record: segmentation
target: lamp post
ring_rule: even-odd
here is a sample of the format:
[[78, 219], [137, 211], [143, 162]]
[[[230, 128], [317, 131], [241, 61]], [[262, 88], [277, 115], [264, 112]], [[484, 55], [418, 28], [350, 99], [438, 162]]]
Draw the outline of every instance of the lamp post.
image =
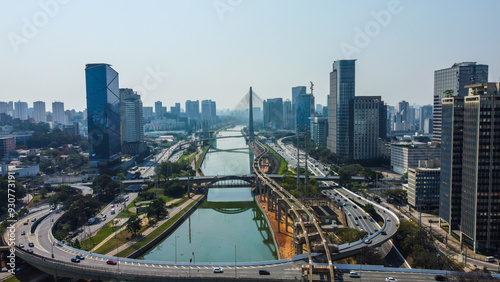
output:
[[176, 236], [174, 237], [175, 243], [175, 264], [177, 264], [177, 242], [176, 244], [177, 238], [180, 236]]

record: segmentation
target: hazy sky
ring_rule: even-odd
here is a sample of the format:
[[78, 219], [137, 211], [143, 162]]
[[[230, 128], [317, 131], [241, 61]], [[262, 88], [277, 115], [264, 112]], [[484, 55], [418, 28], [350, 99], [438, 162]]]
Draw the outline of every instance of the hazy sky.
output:
[[49, 111], [53, 101], [63, 101], [66, 109], [84, 110], [86, 103], [85, 78], [84, 68], [86, 63], [109, 63], [120, 75], [120, 87], [137, 89], [146, 107], [159, 100], [169, 107], [179, 101], [184, 109], [186, 99], [211, 99], [216, 101], [218, 109], [233, 108], [248, 91], [250, 85], [261, 98], [291, 98], [291, 87], [303, 85], [309, 87], [309, 81], [313, 81], [316, 103], [326, 104], [326, 96], [329, 92], [329, 75], [334, 59], [356, 59], [356, 96], [381, 95], [386, 104], [395, 105], [402, 100], [423, 105], [433, 103], [433, 74], [435, 70], [450, 67], [454, 62], [473, 61], [489, 65], [489, 81], [500, 81], [500, 21], [498, 16], [500, 1], [406, 1], [305, 1], [235, 0], [163, 1], [43, 0], [35, 1], [13, 0], [0, 0], [0, 101], [18, 100], [25, 101], [32, 107], [32, 101], [44, 100]]

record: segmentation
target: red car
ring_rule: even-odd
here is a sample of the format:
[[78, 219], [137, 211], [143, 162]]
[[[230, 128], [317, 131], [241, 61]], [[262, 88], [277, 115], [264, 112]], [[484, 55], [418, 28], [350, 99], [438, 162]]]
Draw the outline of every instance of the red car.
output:
[[109, 259], [105, 262], [108, 264], [112, 265], [116, 265], [117, 263], [115, 260]]

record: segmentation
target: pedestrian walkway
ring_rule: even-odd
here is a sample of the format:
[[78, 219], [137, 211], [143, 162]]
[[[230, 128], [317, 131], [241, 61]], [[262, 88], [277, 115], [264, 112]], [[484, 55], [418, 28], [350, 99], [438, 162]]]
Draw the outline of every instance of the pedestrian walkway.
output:
[[[152, 233], [155, 229], [167, 222], [170, 218], [174, 216], [181, 211], [190, 204], [195, 201], [199, 200], [204, 195], [195, 195], [194, 197], [186, 201], [186, 202], [179, 206], [171, 210], [171, 212], [169, 209], [169, 216], [157, 222], [154, 226], [150, 227], [147, 229], [142, 233], [132, 240], [122, 245], [116, 249], [107, 253], [106, 255], [110, 255], [111, 256], [116, 254], [128, 248], [134, 244], [138, 241]], [[112, 236], [113, 234], [106, 239], [108, 240], [113, 237]], [[169, 204], [172, 202], [170, 200]], [[125, 228], [127, 227], [122, 227]]]

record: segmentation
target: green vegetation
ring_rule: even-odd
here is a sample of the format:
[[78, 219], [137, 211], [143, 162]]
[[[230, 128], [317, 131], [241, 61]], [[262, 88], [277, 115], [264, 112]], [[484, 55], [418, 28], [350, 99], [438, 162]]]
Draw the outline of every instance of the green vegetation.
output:
[[395, 189], [391, 190], [388, 190], [384, 191], [384, 195], [388, 197], [388, 202], [392, 203], [396, 203], [403, 204], [407, 203], [407, 191], [403, 189]]
[[[162, 218], [168, 215], [168, 212], [166, 208], [166, 201], [161, 198], [156, 198], [151, 202], [146, 210], [147, 216], [150, 221], [157, 221]], [[133, 230], [137, 227], [133, 224], [137, 224], [135, 223], [132, 216], [127, 223], [127, 226], [132, 224], [132, 230]], [[140, 220], [139, 222], [139, 229], [140, 227]], [[131, 231], [131, 232], [135, 234], [135, 233]]]
[[300, 181], [299, 185], [299, 189], [297, 189], [297, 178], [292, 175], [284, 175], [281, 181], [280, 185], [294, 196], [300, 198], [318, 195], [321, 195], [321, 192], [318, 186], [317, 180], [314, 178], [309, 178], [307, 186], [304, 185], [304, 181]]
[[53, 205], [58, 204], [62, 204], [65, 213], [54, 227], [54, 235], [58, 240], [63, 241], [75, 247], [80, 247], [78, 240], [73, 240], [70, 233], [87, 223], [88, 219], [96, 215], [106, 204], [110, 202], [118, 195], [120, 188], [120, 183], [114, 180], [108, 175], [101, 175], [93, 182], [94, 194], [98, 196], [93, 198], [93, 195], [88, 194], [84, 196], [78, 193], [78, 190], [74, 189], [67, 185], [61, 185], [55, 189], [55, 194], [49, 198], [49, 203]]
[[337, 162], [337, 158], [336, 154], [332, 152], [323, 145], [319, 147], [309, 151], [309, 155], [313, 158], [320, 161], [321, 163], [332, 164], [336, 164]]
[[[23, 198], [26, 194], [26, 190], [22, 184], [16, 181], [14, 177], [10, 175], [10, 181], [9, 179], [9, 175], [0, 178], [0, 199], [3, 203], [0, 207], [0, 214], [3, 218], [10, 217], [10, 211], [15, 217], [15, 212], [14, 210], [15, 206], [11, 206], [12, 210], [9, 211], [9, 194], [11, 201], [16, 200], [13, 202], [15, 205], [15, 201], [18, 201]], [[10, 188], [9, 185], [9, 180], [10, 182]]]
[[135, 243], [128, 248], [118, 253], [117, 255], [121, 257], [126, 257], [128, 256], [142, 247], [158, 236], [166, 230], [176, 221], [190, 209], [196, 202], [194, 201], [186, 207], [171, 218], [166, 222], [157, 228], [152, 232], [151, 233]]
[[396, 234], [394, 242], [403, 255], [410, 263], [413, 268], [437, 269], [448, 270], [461, 270], [459, 266], [455, 264], [452, 260], [443, 255], [439, 255], [438, 249], [434, 244], [432, 237], [423, 229], [420, 230], [416, 223], [408, 221], [402, 221]]
[[86, 150], [88, 146], [88, 142], [87, 139], [79, 135], [70, 134], [63, 131], [58, 128], [55, 128], [52, 130], [49, 129], [49, 125], [47, 124], [40, 123], [32, 126], [35, 126], [30, 130], [34, 130], [34, 132], [27, 142], [27, 148], [56, 148], [61, 146], [65, 144], [72, 144], [76, 145], [81, 146], [82, 150]]
[[114, 227], [111, 223], [108, 223], [100, 229], [95, 235], [90, 238], [81, 241], [80, 244], [83, 250], [89, 251], [96, 245], [100, 243], [118, 229], [118, 227]]
[[2, 281], [7, 282], [20, 282], [20, 280], [15, 276], [10, 276], [10, 277]]
[[354, 242], [366, 237], [368, 233], [365, 231], [360, 231], [356, 229], [352, 228], [341, 228], [334, 231], [334, 234], [339, 238], [340, 242], [337, 243], [340, 244]]
[[[128, 220], [126, 224], [126, 228], [128, 232], [132, 233], [133, 236], [136, 236], [138, 231], [140, 230], [142, 226], [141, 225], [142, 220], [136, 215], [132, 215]], [[148, 214], [149, 216], [149, 213]]]
[[281, 175], [286, 173], [287, 171], [288, 173], [288, 163], [276, 152], [271, 148], [269, 146], [265, 145], [270, 151], [273, 155], [273, 156], [279, 160], [280, 164], [279, 171], [278, 169], [278, 174], [280, 174]]
[[204, 159], [206, 154], [211, 146], [212, 146], [212, 141], [210, 141], [208, 145], [206, 145], [202, 148], [202, 152], [199, 158], [199, 159], [196, 160], [196, 164], [195, 165], [196, 171], [198, 171], [202, 176], [203, 174], [200, 168]]

